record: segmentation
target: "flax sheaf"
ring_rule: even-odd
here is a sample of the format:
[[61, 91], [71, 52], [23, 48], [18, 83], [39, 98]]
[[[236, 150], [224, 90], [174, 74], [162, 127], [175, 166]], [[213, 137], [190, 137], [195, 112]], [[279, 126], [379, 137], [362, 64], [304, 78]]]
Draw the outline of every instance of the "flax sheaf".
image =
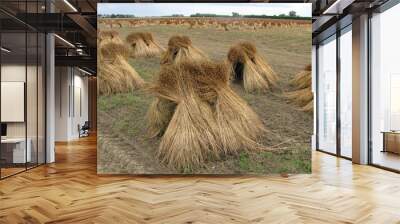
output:
[[152, 57], [159, 56], [164, 52], [164, 48], [159, 45], [155, 40], [152, 33], [146, 32], [135, 32], [130, 34], [126, 37], [126, 41], [130, 47], [130, 56], [134, 58], [141, 57]]
[[[266, 59], [261, 56], [257, 51], [255, 45], [249, 42], [240, 42], [230, 48], [227, 57], [227, 61], [230, 66], [232, 79], [238, 79], [239, 76], [242, 82], [243, 80], [243, 85], [246, 92], [265, 92], [277, 86], [278, 79], [279, 79], [278, 75], [274, 72], [271, 66], [267, 63]], [[242, 67], [242, 70], [237, 68]]]
[[286, 92], [285, 95], [287, 98], [300, 107], [300, 110], [307, 112], [312, 112], [313, 110], [313, 95], [311, 87], [312, 84], [311, 65], [307, 65], [304, 69], [304, 70], [295, 75], [295, 76], [290, 82], [291, 86], [293, 86], [294, 90]]
[[191, 60], [194, 61], [208, 60], [208, 58], [204, 52], [203, 52], [198, 48], [194, 46], [193, 46], [192, 42], [189, 37], [185, 36], [172, 36], [169, 40], [167, 49], [163, 54], [161, 58], [161, 63], [162, 65], [167, 64], [180, 63], [183, 61]]
[[135, 70], [128, 62], [127, 59], [129, 55], [129, 50], [126, 45], [116, 42], [107, 40], [103, 41], [99, 44], [98, 65], [98, 91], [100, 95], [106, 95], [118, 93], [123, 93], [130, 92], [136, 89], [140, 88], [144, 85], [144, 81]]
[[182, 168], [201, 166], [203, 162], [209, 159], [217, 159], [224, 155], [231, 154], [236, 154], [242, 151], [258, 151], [266, 148], [257, 140], [266, 130], [258, 115], [229, 87], [229, 69], [225, 63], [216, 63], [204, 60], [196, 61], [187, 60], [162, 66], [160, 73], [149, 89], [157, 98], [150, 107], [147, 116], [150, 137], [161, 136], [161, 142], [157, 154], [161, 160], [171, 166]]

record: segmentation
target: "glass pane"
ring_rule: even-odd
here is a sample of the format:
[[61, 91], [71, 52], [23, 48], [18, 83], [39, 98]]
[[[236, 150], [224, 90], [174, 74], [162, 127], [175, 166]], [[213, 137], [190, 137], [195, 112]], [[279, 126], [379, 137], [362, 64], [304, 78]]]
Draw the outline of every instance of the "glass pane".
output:
[[37, 115], [38, 117], [38, 109], [37, 105], [38, 91], [37, 85], [38, 73], [38, 66], [37, 68], [38, 60], [38, 50], [37, 48], [38, 44], [38, 40], [37, 33], [33, 32], [31, 33], [27, 33], [27, 46], [28, 52], [27, 71], [27, 80], [26, 84], [27, 88], [26, 100], [27, 106], [27, 138], [28, 148], [31, 152], [30, 155], [30, 159], [27, 164], [28, 168], [33, 167], [37, 165], [37, 161], [38, 153], [37, 155], [38, 146], [37, 142], [38, 122]]
[[318, 49], [318, 109], [318, 148], [321, 150], [336, 154], [336, 37], [334, 36], [320, 45]]
[[[1, 157], [2, 177], [8, 176], [25, 170], [26, 161], [30, 162], [31, 154], [29, 146], [26, 141], [26, 133], [25, 104], [26, 82], [27, 67], [26, 66], [26, 33], [1, 33], [2, 54], [1, 61], [1, 120], [2, 128], [1, 151]], [[28, 151], [25, 149], [28, 145]]]
[[398, 52], [400, 52], [400, 46], [398, 41], [400, 38], [400, 33], [392, 27], [397, 27], [400, 20], [400, 5], [396, 5], [390, 9], [380, 14], [374, 15], [371, 21], [372, 29], [372, 64], [371, 96], [372, 144], [372, 163], [393, 169], [400, 170], [400, 113], [399, 109], [400, 89], [400, 64], [398, 58]]
[[346, 29], [340, 38], [340, 67], [341, 71], [340, 76], [340, 109], [341, 131], [341, 155], [347, 157], [352, 158], [352, 37], [351, 26], [348, 31]]
[[46, 58], [45, 49], [45, 34], [39, 34], [38, 39], [39, 37], [38, 44], [39, 42], [38, 49], [38, 104], [38, 163], [41, 164], [45, 163], [45, 56]]

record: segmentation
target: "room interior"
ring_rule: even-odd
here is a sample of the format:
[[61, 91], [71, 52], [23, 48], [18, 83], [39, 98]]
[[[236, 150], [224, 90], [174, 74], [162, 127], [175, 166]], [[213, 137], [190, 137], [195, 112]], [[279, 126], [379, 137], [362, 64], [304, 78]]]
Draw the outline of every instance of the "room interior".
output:
[[[399, 172], [400, 157], [399, 150], [399, 113], [397, 97], [400, 93], [398, 87], [398, 65], [395, 61], [394, 56], [399, 47], [396, 41], [399, 35], [391, 29], [399, 17], [400, 6], [390, 1], [369, 4], [355, 1], [349, 4], [339, 1], [330, 3], [321, 17], [315, 17], [313, 38], [314, 70], [316, 109], [315, 119], [316, 125], [315, 135], [316, 141], [314, 148], [319, 151], [347, 159], [359, 164], [367, 164], [396, 172]], [[329, 15], [332, 10], [342, 11], [339, 17]], [[331, 22], [323, 22], [329, 18]], [[353, 127], [353, 122], [359, 126]]]
[[[82, 137], [82, 127], [89, 126], [89, 105], [92, 105], [90, 109], [93, 114], [93, 104], [88, 104], [90, 90], [92, 99], [96, 89], [92, 84], [89, 90], [89, 83], [96, 80], [92, 76], [94, 64], [86, 61], [94, 61], [90, 56], [91, 49], [80, 32], [81, 28], [78, 24], [68, 28], [58, 26], [57, 18], [52, 19], [57, 23], [42, 25], [46, 20], [39, 17], [52, 10], [56, 15], [60, 10], [69, 11], [73, 10], [64, 3], [48, 1], [2, 1], [0, 15], [1, 73], [1, 128], [2, 138], [0, 148], [0, 178], [3, 179], [38, 166], [54, 161], [54, 141], [70, 141]], [[60, 35], [56, 34], [50, 40], [46, 32], [58, 31]], [[89, 10], [93, 10], [91, 6], [86, 3], [81, 5]], [[72, 36], [74, 40], [67, 41], [65, 36]], [[54, 77], [52, 86], [47, 82]], [[48, 75], [52, 73], [57, 73], [52, 78]], [[74, 63], [69, 62], [72, 58], [76, 59]], [[69, 30], [65, 33], [61, 33], [61, 30]], [[49, 58], [57, 56], [56, 60]], [[77, 60], [83, 57], [87, 60]], [[74, 66], [77, 62], [81, 66]], [[51, 95], [48, 88], [52, 88]], [[50, 130], [49, 126], [54, 126]]]

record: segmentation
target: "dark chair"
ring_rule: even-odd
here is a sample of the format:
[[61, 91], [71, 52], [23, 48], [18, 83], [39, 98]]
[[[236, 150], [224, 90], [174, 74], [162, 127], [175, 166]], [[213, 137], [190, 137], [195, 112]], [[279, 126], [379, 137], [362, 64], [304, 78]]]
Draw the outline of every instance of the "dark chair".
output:
[[89, 131], [90, 127], [89, 121], [85, 121], [84, 125], [80, 127], [80, 125], [78, 125], [79, 133], [79, 138], [82, 137], [87, 137], [89, 135]]

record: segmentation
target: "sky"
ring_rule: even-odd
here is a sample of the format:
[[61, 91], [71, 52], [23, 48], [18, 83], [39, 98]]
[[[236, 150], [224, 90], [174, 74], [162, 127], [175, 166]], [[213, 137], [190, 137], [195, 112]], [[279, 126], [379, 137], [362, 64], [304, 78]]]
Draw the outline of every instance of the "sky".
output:
[[131, 14], [138, 17], [159, 16], [169, 16], [173, 14], [182, 14], [186, 16], [197, 13], [208, 13], [222, 15], [230, 15], [234, 12], [237, 12], [242, 15], [270, 15], [268, 16], [283, 14], [287, 14], [291, 11], [296, 11], [297, 15], [307, 17], [311, 17], [311, 3], [98, 3], [98, 14]]

